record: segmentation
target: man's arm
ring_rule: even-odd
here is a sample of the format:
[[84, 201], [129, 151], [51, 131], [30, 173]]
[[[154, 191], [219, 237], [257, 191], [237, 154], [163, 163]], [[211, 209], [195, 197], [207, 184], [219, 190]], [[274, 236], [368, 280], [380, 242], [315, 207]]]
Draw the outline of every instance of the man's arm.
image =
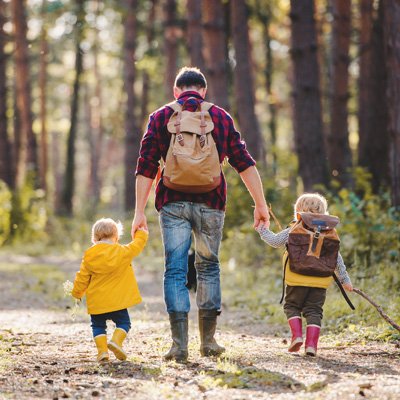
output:
[[135, 215], [132, 224], [132, 229], [131, 233], [133, 239], [136, 231], [140, 228], [145, 228], [147, 231], [147, 221], [144, 212], [146, 205], [150, 192], [153, 180], [142, 175], [136, 175], [136, 200]]
[[257, 229], [258, 226], [270, 226], [269, 218], [270, 218], [267, 205], [264, 196], [261, 180], [257, 170], [255, 166], [251, 166], [242, 172], [241, 171], [240, 175], [242, 179], [250, 193], [255, 203], [254, 218], [254, 224], [253, 226]]

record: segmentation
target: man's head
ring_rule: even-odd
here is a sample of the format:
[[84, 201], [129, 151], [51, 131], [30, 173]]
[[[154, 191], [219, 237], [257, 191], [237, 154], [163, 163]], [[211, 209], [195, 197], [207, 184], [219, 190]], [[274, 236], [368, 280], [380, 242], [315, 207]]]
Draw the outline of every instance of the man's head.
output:
[[186, 91], [197, 91], [204, 98], [207, 88], [207, 83], [205, 78], [202, 72], [198, 68], [184, 67], [178, 73], [175, 80], [174, 89], [174, 94], [177, 99], [180, 95], [180, 94]]
[[116, 222], [109, 218], [103, 218], [95, 222], [93, 226], [92, 231], [92, 242], [95, 243], [102, 240], [109, 240], [115, 243], [121, 235], [123, 228], [121, 222]]

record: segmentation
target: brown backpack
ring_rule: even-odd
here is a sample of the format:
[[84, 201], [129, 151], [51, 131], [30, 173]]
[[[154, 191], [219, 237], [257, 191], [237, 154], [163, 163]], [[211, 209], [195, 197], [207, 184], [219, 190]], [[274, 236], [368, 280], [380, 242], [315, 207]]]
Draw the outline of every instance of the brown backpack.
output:
[[[208, 111], [213, 104], [205, 102], [201, 102], [195, 98], [189, 98], [184, 102], [182, 106], [176, 101], [167, 105], [175, 111], [168, 122], [167, 128], [171, 135], [170, 145], [166, 156], [166, 160], [163, 178], [163, 182], [166, 187], [182, 192], [191, 193], [206, 193], [216, 188], [221, 182], [221, 168], [217, 148], [211, 133], [214, 128], [214, 124]], [[186, 105], [189, 100], [195, 100], [197, 104], [197, 109], [193, 112], [186, 110]]]
[[340, 221], [338, 217], [323, 214], [307, 213], [302, 212], [299, 219], [292, 227], [289, 234], [288, 245], [288, 249], [290, 270], [295, 273], [308, 276], [324, 277], [333, 276], [336, 267], [340, 244], [340, 241], [335, 229]]

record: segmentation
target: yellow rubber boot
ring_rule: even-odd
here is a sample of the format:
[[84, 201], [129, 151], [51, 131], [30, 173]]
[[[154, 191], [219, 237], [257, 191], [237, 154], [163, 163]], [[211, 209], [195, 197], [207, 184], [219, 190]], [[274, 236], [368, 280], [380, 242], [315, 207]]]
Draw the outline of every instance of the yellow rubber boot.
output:
[[127, 356], [125, 352], [122, 348], [122, 344], [126, 337], [127, 337], [127, 333], [123, 329], [119, 328], [116, 328], [113, 335], [112, 340], [108, 343], [108, 347], [115, 355], [117, 359], [122, 360], [126, 360]]
[[97, 362], [101, 362], [107, 361], [109, 360], [109, 356], [107, 346], [107, 336], [105, 335], [99, 335], [94, 338], [95, 343], [98, 350]]

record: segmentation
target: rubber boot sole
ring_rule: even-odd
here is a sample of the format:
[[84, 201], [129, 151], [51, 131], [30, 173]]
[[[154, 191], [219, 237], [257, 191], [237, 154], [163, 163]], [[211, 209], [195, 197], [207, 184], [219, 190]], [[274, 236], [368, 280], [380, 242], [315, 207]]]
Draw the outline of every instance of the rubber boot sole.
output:
[[303, 344], [303, 339], [299, 337], [293, 341], [288, 349], [289, 352], [298, 352]]
[[127, 355], [122, 348], [113, 342], [112, 341], [107, 344], [108, 349], [112, 351], [118, 360], [126, 360], [127, 356]]

